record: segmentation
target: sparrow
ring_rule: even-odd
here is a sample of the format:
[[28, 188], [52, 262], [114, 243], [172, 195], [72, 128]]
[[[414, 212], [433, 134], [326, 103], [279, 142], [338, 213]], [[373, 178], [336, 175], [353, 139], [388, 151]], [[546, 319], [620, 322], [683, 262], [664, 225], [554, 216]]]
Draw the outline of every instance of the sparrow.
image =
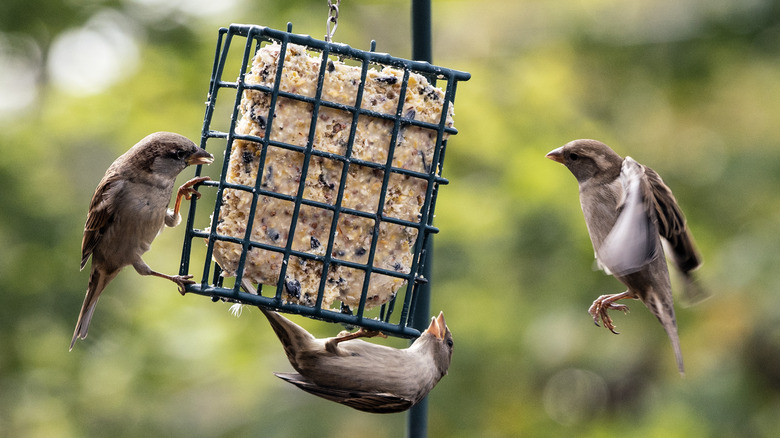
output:
[[453, 346], [452, 334], [445, 323], [443, 313], [433, 318], [428, 328], [407, 349], [397, 349], [363, 341], [356, 338], [383, 335], [378, 332], [361, 329], [354, 333], [342, 332], [336, 337], [318, 339], [299, 326], [276, 312], [261, 308], [281, 342], [289, 361], [298, 373], [273, 373], [278, 377], [297, 386], [307, 392], [361, 411], [376, 413], [391, 413], [404, 411], [422, 400], [447, 372], [451, 361]]
[[656, 172], [629, 157], [623, 158], [606, 145], [596, 140], [582, 139], [570, 142], [548, 153], [546, 157], [566, 166], [578, 181], [581, 207], [599, 267], [616, 278], [628, 288], [622, 293], [599, 296], [588, 310], [598, 327], [600, 319], [607, 329], [617, 334], [607, 310], [628, 311], [628, 306], [615, 302], [627, 298], [639, 299], [659, 320], [671, 341], [680, 373], [685, 373], [673, 304], [671, 285], [662, 240], [666, 241], [672, 263], [681, 272], [690, 301], [701, 300], [706, 294], [694, 281], [693, 272], [702, 262], [683, 214], [673, 194]]
[[200, 194], [191, 187], [211, 178], [205, 177], [194, 178], [179, 187], [173, 210], [168, 207], [176, 177], [189, 165], [211, 164], [214, 157], [185, 137], [175, 133], [157, 132], [144, 138], [113, 162], [98, 185], [90, 203], [82, 243], [81, 270], [91, 256], [92, 260], [87, 292], [78, 319], [70, 346], [71, 351], [77, 338], [86, 339], [90, 322], [100, 295], [107, 286], [125, 266], [132, 265], [139, 274], [158, 276], [175, 282], [183, 295], [186, 285], [194, 283], [189, 275], [166, 275], [152, 270], [141, 258], [164, 226], [173, 227], [181, 222], [180, 208], [182, 197], [188, 200], [193, 196], [199, 198]]

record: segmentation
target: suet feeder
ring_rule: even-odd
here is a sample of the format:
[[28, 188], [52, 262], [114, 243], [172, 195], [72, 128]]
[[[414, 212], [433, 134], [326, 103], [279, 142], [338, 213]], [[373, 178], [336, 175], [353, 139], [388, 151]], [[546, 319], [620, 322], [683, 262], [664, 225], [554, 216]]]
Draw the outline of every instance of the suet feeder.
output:
[[[428, 238], [439, 230], [432, 225], [438, 188], [448, 182], [441, 174], [448, 136], [458, 133], [452, 124], [452, 107], [458, 82], [468, 80], [470, 74], [376, 52], [373, 41], [369, 51], [293, 33], [254, 25], [234, 25], [220, 29], [202, 131], [201, 146], [219, 157], [217, 147], [224, 148], [223, 167], [197, 168], [197, 175], [212, 177], [198, 188], [204, 199], [191, 202], [179, 273], [194, 275], [195, 284], [187, 286], [187, 291], [220, 300], [264, 307], [410, 338], [421, 334], [412, 324], [420, 288], [429, 280], [424, 274]], [[213, 198], [209, 216], [199, 211]]]

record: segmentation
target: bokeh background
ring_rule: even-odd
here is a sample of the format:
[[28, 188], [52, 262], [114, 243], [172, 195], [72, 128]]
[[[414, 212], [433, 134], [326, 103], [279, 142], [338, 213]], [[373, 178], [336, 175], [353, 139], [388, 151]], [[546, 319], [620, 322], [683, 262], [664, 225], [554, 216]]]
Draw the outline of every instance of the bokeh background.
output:
[[[430, 395], [429, 432], [434, 437], [587, 436], [681, 437], [772, 436], [780, 429], [780, 100], [780, 4], [771, 0], [488, 0], [434, 0], [434, 63], [473, 74], [457, 91], [455, 123], [460, 132], [450, 140], [443, 174], [452, 181], [439, 192], [432, 311], [444, 310], [456, 341], [451, 370]], [[291, 370], [273, 333], [257, 309], [233, 318], [226, 306], [198, 296], [181, 297], [169, 282], [124, 270], [102, 297], [87, 340], [67, 350], [89, 274], [78, 271], [81, 238], [88, 202], [107, 165], [138, 140], [152, 131], [168, 130], [199, 138], [218, 28], [235, 22], [266, 25], [321, 37], [324, 33], [327, 1], [246, 0], [3, 0], [0, 4], [0, 435], [11, 437], [83, 437], [404, 436], [406, 414], [368, 415], [309, 395], [275, 378], [270, 372]], [[619, 282], [593, 269], [593, 254], [578, 204], [576, 182], [565, 168], [544, 158], [546, 152], [575, 138], [597, 138], [658, 171], [675, 192], [706, 262], [698, 274], [713, 297], [696, 307], [676, 306], [687, 375], [679, 376], [665, 331], [638, 301], [629, 315], [615, 314], [620, 336], [594, 326], [586, 311], [595, 296], [623, 291]], [[410, 57], [410, 2], [398, 0], [343, 1], [336, 40], [365, 50], [376, 39], [379, 51]], [[154, 269], [171, 273], [178, 269], [183, 229], [165, 230], [144, 258]], [[319, 336], [333, 336], [341, 327], [297, 317], [293, 318]], [[386, 341], [402, 348], [406, 340]]]

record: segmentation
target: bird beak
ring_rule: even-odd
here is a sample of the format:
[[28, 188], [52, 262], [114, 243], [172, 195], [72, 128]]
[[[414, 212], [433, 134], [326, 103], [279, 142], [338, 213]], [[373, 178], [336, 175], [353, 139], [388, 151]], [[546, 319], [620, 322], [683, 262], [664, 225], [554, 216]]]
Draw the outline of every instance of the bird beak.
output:
[[546, 157], [552, 160], [562, 164], [564, 163], [564, 160], [563, 147], [560, 147], [546, 154]]
[[188, 165], [196, 165], [205, 164], [207, 165], [212, 163], [214, 158], [211, 154], [204, 150], [199, 148], [198, 151], [191, 155], [186, 161]]
[[433, 317], [431, 323], [426, 331], [426, 332], [440, 339], [444, 339], [447, 329], [446, 324], [444, 318], [443, 312], [440, 312], [439, 317]]

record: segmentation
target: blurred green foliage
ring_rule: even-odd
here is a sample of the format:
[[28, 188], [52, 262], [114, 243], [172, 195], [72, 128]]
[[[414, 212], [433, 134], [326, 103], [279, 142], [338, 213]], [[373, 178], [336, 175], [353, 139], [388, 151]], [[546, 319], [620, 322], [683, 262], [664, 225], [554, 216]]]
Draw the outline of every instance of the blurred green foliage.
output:
[[[430, 395], [430, 436], [628, 436], [655, 437], [772, 436], [780, 429], [780, 276], [777, 253], [780, 246], [780, 9], [776, 1], [590, 1], [434, 0], [434, 62], [472, 73], [472, 80], [460, 85], [455, 105], [458, 134], [450, 140], [444, 174], [452, 182], [439, 193], [432, 311], [444, 310], [456, 343], [451, 371]], [[198, 139], [218, 28], [232, 22], [261, 24], [281, 29], [293, 21], [294, 31], [322, 37], [327, 13], [326, 1], [264, 1], [134, 0], [73, 2], [4, 0], [0, 7], [0, 333], [0, 435], [9, 437], [156, 436], [402, 436], [406, 415], [367, 415], [305, 394], [270, 374], [291, 369], [275, 337], [257, 310], [234, 319], [225, 306], [194, 296], [181, 297], [169, 283], [124, 270], [102, 298], [88, 339], [67, 350], [88, 277], [78, 270], [80, 241], [88, 202], [107, 165], [150, 131], [171, 130]], [[597, 295], [622, 291], [620, 283], [593, 268], [593, 255], [579, 208], [576, 183], [566, 169], [544, 158], [546, 152], [574, 138], [597, 138], [658, 171], [675, 192], [705, 258], [700, 276], [714, 297], [697, 307], [676, 306], [687, 375], [678, 376], [669, 343], [660, 325], [637, 301], [629, 315], [615, 315], [619, 337], [594, 326], [585, 310]], [[408, 0], [343, 1], [336, 40], [365, 50], [374, 38], [379, 50], [408, 58], [410, 49]], [[144, 259], [159, 271], [175, 272], [181, 253], [182, 228], [162, 232]], [[106, 74], [78, 87], [78, 80], [100, 71], [99, 43], [108, 43]], [[318, 336], [334, 335], [340, 329], [324, 323], [295, 318]], [[77, 39], [85, 28], [100, 38]]]

